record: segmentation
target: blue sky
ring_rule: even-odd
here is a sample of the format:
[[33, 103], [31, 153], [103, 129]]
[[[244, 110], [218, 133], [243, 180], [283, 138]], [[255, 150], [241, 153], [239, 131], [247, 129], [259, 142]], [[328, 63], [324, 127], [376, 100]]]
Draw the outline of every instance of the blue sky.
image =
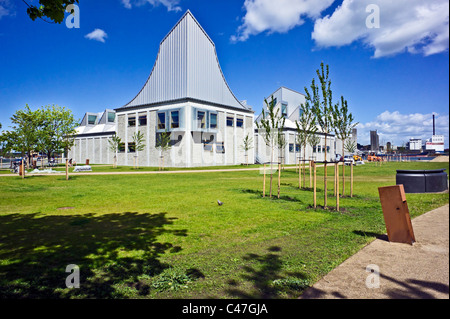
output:
[[[348, 101], [349, 107], [358, 122], [358, 141], [363, 144], [369, 144], [369, 130], [378, 129], [381, 141], [400, 145], [412, 138], [430, 138], [432, 133], [432, 113], [437, 115], [437, 134], [444, 134], [448, 148], [449, 105], [448, 0], [280, 0], [276, 1], [268, 0], [104, 0], [94, 1], [80, 0], [80, 28], [67, 28], [65, 22], [55, 25], [39, 20], [32, 22], [26, 14], [26, 8], [22, 1], [0, 0], [0, 122], [7, 130], [13, 113], [27, 104], [34, 109], [43, 105], [54, 104], [70, 108], [79, 119], [88, 111], [100, 112], [107, 108], [117, 108], [129, 102], [142, 88], [154, 64], [160, 42], [188, 8], [215, 43], [221, 67], [232, 92], [241, 100], [246, 100], [259, 115], [264, 99], [281, 85], [304, 93], [304, 87], [309, 86], [321, 61], [329, 65], [335, 102], [343, 95]], [[368, 28], [366, 22], [369, 16], [369, 23], [376, 23], [379, 16], [379, 27]], [[369, 4], [375, 4], [380, 11], [365, 11]]]

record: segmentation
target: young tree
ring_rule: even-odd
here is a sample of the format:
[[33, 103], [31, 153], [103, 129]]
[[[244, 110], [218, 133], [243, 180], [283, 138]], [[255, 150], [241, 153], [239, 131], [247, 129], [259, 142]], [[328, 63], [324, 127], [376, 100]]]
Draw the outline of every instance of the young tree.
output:
[[172, 147], [171, 142], [171, 133], [166, 130], [165, 132], [160, 133], [157, 135], [156, 148], [157, 149], [161, 152], [161, 163], [159, 169], [160, 170], [164, 170], [164, 153], [167, 151]]
[[305, 86], [306, 99], [311, 105], [317, 121], [317, 123], [325, 137], [325, 147], [324, 151], [325, 155], [324, 168], [324, 209], [327, 205], [327, 137], [333, 129], [333, 112], [334, 108], [332, 100], [331, 81], [329, 78], [329, 67], [327, 64], [325, 70], [323, 62], [321, 64], [321, 68], [316, 71], [320, 83], [320, 87], [315, 84], [315, 79], [313, 78], [311, 86], [311, 93]]
[[117, 168], [117, 154], [119, 150], [119, 147], [122, 142], [119, 136], [115, 135], [109, 139], [108, 138], [109, 148], [114, 154], [114, 159], [113, 168]]
[[[308, 100], [306, 103], [300, 106], [300, 110], [301, 114], [299, 120], [296, 120], [295, 123], [297, 127], [297, 141], [300, 145], [303, 150], [303, 157], [306, 161], [306, 150], [310, 137], [314, 135], [317, 131], [316, 119]], [[303, 174], [303, 185], [305, 188], [305, 174]]]
[[137, 162], [136, 167], [139, 168], [139, 162], [138, 158], [139, 152], [144, 150], [146, 145], [144, 143], [145, 138], [142, 132], [138, 131], [138, 132], [133, 134], [132, 138], [134, 143], [135, 143], [136, 159]]
[[[333, 120], [336, 137], [342, 141], [342, 154], [344, 157], [345, 151], [345, 143], [352, 133], [353, 129], [358, 123], [353, 123], [354, 119], [352, 113], [349, 112], [347, 102], [342, 95], [341, 98], [341, 103], [336, 104], [335, 108], [333, 112]], [[342, 196], [346, 195], [345, 194], [345, 163], [343, 163], [342, 170]]]
[[244, 139], [243, 138], [243, 143], [241, 146], [242, 150], [244, 150], [246, 159], [246, 164], [248, 167], [248, 151], [252, 149], [253, 149], [253, 137], [252, 139], [248, 133]]
[[280, 110], [275, 108], [275, 102], [272, 95], [271, 103], [267, 102], [267, 99], [264, 100], [267, 110], [263, 109], [262, 112], [262, 119], [256, 123], [257, 127], [267, 146], [269, 146], [271, 150], [271, 159], [270, 182], [270, 189], [269, 194], [272, 198], [272, 193], [273, 171], [274, 150], [277, 144], [278, 136], [281, 132], [281, 130], [284, 126], [285, 122], [285, 118], [278, 115], [279, 111]]

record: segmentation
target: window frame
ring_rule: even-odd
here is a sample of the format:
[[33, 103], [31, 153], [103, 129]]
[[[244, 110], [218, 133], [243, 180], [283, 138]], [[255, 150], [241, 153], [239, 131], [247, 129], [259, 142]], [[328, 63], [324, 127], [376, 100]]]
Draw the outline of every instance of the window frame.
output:
[[[169, 118], [170, 122], [170, 129], [179, 129], [180, 127], [180, 110], [169, 110], [170, 116]], [[178, 121], [177, 122], [176, 121], [177, 125], [176, 127], [173, 126], [175, 122], [173, 120], [173, 113], [177, 113], [177, 117]]]
[[[161, 112], [157, 112], [157, 129], [158, 131], [162, 131], [166, 130], [167, 125], [167, 120], [166, 111], [159, 111]], [[161, 115], [165, 116], [164, 117], [164, 123], [162, 123], [160, 116]], [[161, 127], [162, 126], [164, 127]]]
[[[218, 128], [218, 113], [216, 112], [209, 112], [209, 129], [213, 130], [217, 130]], [[215, 116], [215, 127], [212, 127], [212, 116]]]

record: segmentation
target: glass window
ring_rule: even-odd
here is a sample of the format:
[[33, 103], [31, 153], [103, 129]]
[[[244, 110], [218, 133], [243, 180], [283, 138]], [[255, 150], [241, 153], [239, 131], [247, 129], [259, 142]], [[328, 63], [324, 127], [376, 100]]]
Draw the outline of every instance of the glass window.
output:
[[129, 144], [128, 142], [128, 152], [133, 153], [136, 151], [136, 147], [134, 142], [130, 142]]
[[319, 144], [317, 147], [317, 152], [320, 153], [321, 151], [321, 147]]
[[139, 126], [146, 126], [147, 124], [147, 116], [145, 115], [140, 115], [139, 118]]
[[171, 114], [171, 128], [179, 128], [179, 111], [172, 111]]
[[287, 116], [287, 104], [285, 104], [283, 103], [281, 107], [281, 110], [282, 116]]
[[125, 152], [125, 143], [120, 143], [118, 146], [118, 152], [121, 153]]
[[108, 112], [108, 117], [107, 119], [109, 123], [114, 123], [115, 121], [115, 116], [116, 114], [112, 112]]
[[236, 126], [239, 127], [243, 127], [243, 122], [244, 122], [242, 118], [237, 118], [236, 121]]
[[206, 119], [205, 112], [201, 111], [198, 111], [197, 114], [197, 127], [200, 128], [206, 128]]
[[296, 144], [295, 146], [295, 150], [296, 152], [300, 152], [300, 144]]
[[88, 115], [88, 124], [90, 125], [94, 125], [96, 124], [97, 116], [95, 115]]
[[129, 116], [128, 119], [128, 125], [129, 127], [136, 126], [136, 117], [134, 116]]
[[216, 145], [216, 152], [219, 153], [225, 153], [224, 142], [217, 142]]
[[165, 122], [166, 124], [165, 117], [166, 117], [165, 112], [162, 112], [158, 113], [158, 130], [165, 130], [166, 127]]
[[227, 117], [226, 123], [227, 121], [227, 126], [232, 127], [234, 126], [234, 118], [232, 117]]
[[210, 116], [210, 128], [212, 129], [216, 129], [217, 127], [217, 114], [215, 113], [211, 113]]
[[294, 144], [289, 144], [289, 152], [294, 152]]

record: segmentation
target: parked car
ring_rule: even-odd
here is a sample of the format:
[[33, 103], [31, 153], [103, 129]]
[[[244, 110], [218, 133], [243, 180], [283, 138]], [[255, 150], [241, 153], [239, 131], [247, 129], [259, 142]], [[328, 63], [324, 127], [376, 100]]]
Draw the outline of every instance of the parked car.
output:
[[340, 154], [336, 154], [334, 161], [338, 162], [342, 160], [342, 156]]
[[349, 155], [345, 155], [347, 156], [344, 156], [344, 164], [347, 165], [355, 164], [355, 160], [354, 160], [353, 156]]

